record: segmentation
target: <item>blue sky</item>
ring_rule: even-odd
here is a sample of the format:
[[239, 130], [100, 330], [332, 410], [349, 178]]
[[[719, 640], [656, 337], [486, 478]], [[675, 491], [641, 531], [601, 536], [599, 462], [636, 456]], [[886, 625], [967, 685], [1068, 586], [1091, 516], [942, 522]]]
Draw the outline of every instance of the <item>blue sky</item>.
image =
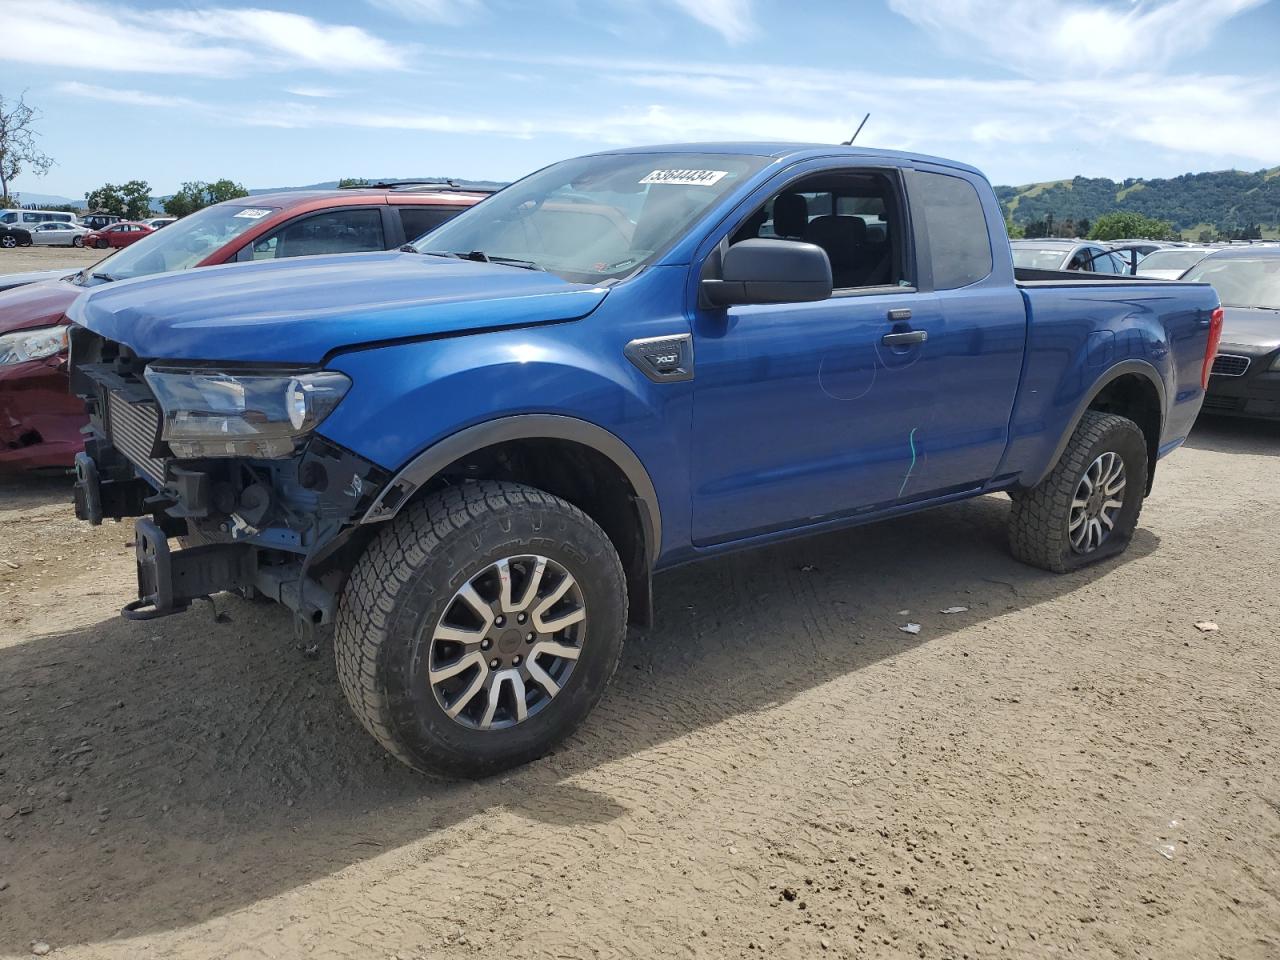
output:
[[250, 187], [302, 184], [344, 176], [435, 175], [512, 179], [553, 160], [621, 144], [717, 139], [843, 140], [867, 110], [873, 115], [859, 142], [949, 156], [977, 164], [997, 183], [1020, 183], [1073, 176], [1159, 176], [1232, 167], [1253, 170], [1280, 164], [1280, 0], [671, 0], [263, 0], [212, 6], [177, 0], [0, 0], [0, 93], [26, 95], [42, 112], [42, 146], [59, 163], [45, 178], [20, 177], [17, 189], [77, 197], [103, 182], [142, 178], [163, 194], [187, 180], [235, 179]]

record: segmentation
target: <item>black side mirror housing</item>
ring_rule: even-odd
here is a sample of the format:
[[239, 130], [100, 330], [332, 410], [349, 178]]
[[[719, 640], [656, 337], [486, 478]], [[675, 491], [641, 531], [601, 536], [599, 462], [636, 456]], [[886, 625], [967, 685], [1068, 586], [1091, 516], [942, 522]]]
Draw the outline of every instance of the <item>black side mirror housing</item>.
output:
[[831, 268], [827, 254], [820, 246], [807, 243], [774, 239], [749, 239], [730, 246], [723, 256], [721, 279], [703, 279], [700, 284], [701, 295], [708, 304], [718, 307], [749, 304], [766, 304], [821, 301], [830, 298], [833, 288]]

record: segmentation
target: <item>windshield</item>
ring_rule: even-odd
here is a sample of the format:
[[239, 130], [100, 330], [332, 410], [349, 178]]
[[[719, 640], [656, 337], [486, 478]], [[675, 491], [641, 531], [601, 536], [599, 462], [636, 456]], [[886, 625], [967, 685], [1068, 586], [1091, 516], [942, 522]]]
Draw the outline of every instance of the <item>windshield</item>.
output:
[[1199, 262], [1207, 255], [1206, 251], [1172, 249], [1155, 251], [1141, 260], [1139, 264], [1139, 270], [1184, 270]]
[[1280, 310], [1280, 257], [1261, 259], [1219, 258], [1210, 257], [1191, 269], [1182, 279], [1186, 281], [1199, 281], [1211, 283], [1224, 306]]
[[92, 282], [92, 273], [103, 273], [115, 281], [192, 267], [227, 243], [255, 226], [280, 208], [247, 206], [242, 202], [235, 204], [217, 204], [200, 210], [140, 239], [83, 274], [87, 279], [81, 282]]
[[464, 255], [479, 252], [496, 261], [524, 261], [573, 281], [594, 282], [625, 276], [659, 256], [711, 205], [769, 162], [767, 158], [735, 155], [678, 153], [606, 155], [580, 158], [553, 165], [510, 186], [414, 242], [413, 247], [423, 253]]
[[1042, 248], [1019, 246], [1012, 247], [1014, 265], [1021, 268], [1044, 269], [1052, 270], [1060, 268], [1068, 251], [1062, 248]]

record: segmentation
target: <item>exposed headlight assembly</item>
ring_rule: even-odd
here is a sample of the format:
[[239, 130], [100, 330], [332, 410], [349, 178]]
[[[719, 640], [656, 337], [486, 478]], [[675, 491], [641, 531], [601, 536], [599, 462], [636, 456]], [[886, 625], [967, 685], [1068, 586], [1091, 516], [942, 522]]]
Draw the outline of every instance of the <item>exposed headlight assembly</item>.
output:
[[42, 359], [57, 355], [66, 351], [68, 346], [68, 327], [64, 325], [49, 327], [44, 327], [18, 331], [0, 336], [0, 365], [14, 364], [37, 359]]
[[179, 369], [153, 365], [146, 369], [145, 377], [164, 412], [162, 436], [179, 460], [209, 457], [285, 458], [294, 454], [299, 440], [312, 432], [333, 410], [352, 384], [342, 373], [327, 371], [304, 372], [272, 371], [238, 373], [201, 369]]

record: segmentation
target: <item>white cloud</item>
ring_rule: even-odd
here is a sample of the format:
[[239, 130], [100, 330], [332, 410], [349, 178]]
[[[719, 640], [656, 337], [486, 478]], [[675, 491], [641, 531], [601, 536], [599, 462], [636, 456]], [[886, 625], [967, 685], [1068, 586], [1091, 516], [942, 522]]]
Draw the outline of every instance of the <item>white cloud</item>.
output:
[[757, 31], [754, 15], [753, 0], [668, 0], [671, 4], [697, 21], [721, 34], [724, 39], [733, 45], [754, 37]]
[[72, 81], [57, 83], [54, 89], [60, 93], [75, 97], [134, 106], [171, 108], [178, 107], [200, 107], [198, 103], [189, 98], [150, 93], [138, 90], [112, 88]]
[[342, 91], [334, 88], [299, 85], [292, 85], [284, 88], [285, 92], [296, 96], [310, 98], [334, 98], [342, 95]]
[[465, 22], [484, 10], [483, 0], [368, 0], [371, 6], [410, 20], [447, 24], [459, 24]]
[[944, 46], [961, 53], [972, 53], [1032, 75], [1129, 72], [1159, 69], [1208, 45], [1216, 29], [1235, 16], [1268, 0], [1137, 0], [1124, 4], [1087, 0], [1065, 3], [1060, 0], [890, 0], [890, 8], [935, 35]]
[[143, 11], [82, 0], [6, 0], [0, 58], [50, 66], [92, 67], [97, 70], [141, 73], [222, 76], [246, 72], [306, 67], [341, 71], [403, 69], [408, 65], [407, 52], [355, 27], [328, 24], [297, 14], [249, 8], [194, 11], [171, 9]]

